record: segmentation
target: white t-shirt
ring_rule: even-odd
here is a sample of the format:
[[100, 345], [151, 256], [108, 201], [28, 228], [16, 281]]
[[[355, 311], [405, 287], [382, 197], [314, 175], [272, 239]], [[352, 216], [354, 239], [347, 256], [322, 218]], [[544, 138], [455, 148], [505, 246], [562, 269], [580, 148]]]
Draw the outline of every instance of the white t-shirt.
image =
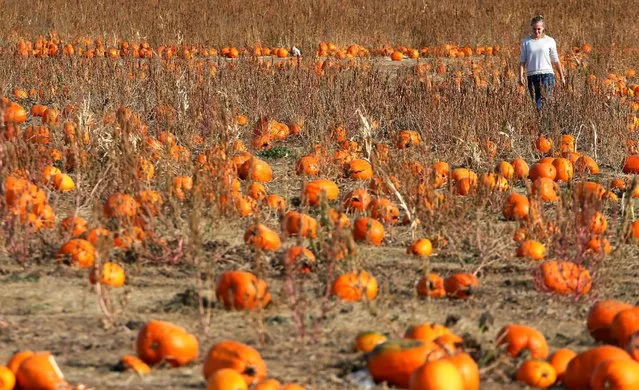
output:
[[559, 58], [556, 46], [556, 41], [547, 35], [539, 39], [532, 39], [529, 35], [522, 40], [521, 46], [520, 63], [526, 63], [527, 76], [541, 74], [554, 73], [551, 61], [556, 63], [559, 62]]

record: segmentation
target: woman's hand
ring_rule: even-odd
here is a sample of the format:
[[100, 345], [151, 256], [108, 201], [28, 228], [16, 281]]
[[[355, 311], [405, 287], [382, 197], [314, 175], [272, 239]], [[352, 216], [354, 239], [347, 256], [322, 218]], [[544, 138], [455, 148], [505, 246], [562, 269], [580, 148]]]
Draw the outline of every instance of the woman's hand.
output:
[[525, 79], [523, 75], [520, 75], [519, 78], [519, 84], [523, 86], [525, 85]]

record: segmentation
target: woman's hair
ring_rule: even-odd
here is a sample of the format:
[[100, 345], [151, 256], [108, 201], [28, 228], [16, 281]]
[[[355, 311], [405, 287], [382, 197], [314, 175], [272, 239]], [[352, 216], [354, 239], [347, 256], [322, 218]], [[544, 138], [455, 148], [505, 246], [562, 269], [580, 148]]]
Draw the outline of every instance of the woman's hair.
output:
[[531, 26], [534, 26], [536, 23], [541, 22], [545, 24], [544, 19], [545, 18], [541, 15], [536, 15], [538, 16], [534, 16], [531, 20]]

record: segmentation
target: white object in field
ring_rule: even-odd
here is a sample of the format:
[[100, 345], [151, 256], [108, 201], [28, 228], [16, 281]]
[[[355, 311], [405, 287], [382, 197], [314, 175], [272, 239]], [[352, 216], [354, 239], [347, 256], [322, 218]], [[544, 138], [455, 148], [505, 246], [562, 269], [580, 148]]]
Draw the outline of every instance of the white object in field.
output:
[[350, 373], [345, 377], [346, 381], [359, 387], [359, 389], [366, 390], [374, 388], [376, 385], [368, 369], [365, 368], [358, 371]]
[[293, 46], [291, 50], [292, 55], [297, 57], [302, 55], [300, 51], [297, 47]]

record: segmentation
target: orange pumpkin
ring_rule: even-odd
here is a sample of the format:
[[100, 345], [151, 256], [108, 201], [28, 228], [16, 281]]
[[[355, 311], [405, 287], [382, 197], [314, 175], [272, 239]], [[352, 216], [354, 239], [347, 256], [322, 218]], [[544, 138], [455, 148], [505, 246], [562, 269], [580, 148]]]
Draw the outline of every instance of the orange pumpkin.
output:
[[419, 296], [424, 297], [441, 298], [446, 296], [446, 291], [444, 287], [444, 280], [438, 275], [433, 273], [429, 273], [428, 275], [422, 277], [419, 281], [417, 285], [417, 292]]
[[194, 335], [190, 334], [183, 328], [174, 324], [167, 322], [155, 320], [150, 320], [141, 328], [138, 334], [136, 344], [136, 350], [139, 357], [146, 363], [152, 366], [156, 365], [163, 361], [174, 367], [184, 366], [195, 360], [198, 355], [198, 342]]
[[103, 209], [104, 215], [108, 218], [133, 217], [136, 215], [139, 205], [135, 199], [130, 195], [118, 192], [109, 196], [104, 204]]
[[600, 170], [598, 165], [594, 159], [589, 156], [585, 155], [581, 155], [575, 163], [575, 171], [582, 173], [587, 172], [594, 175], [599, 174]]
[[527, 360], [517, 369], [516, 378], [519, 382], [522, 382], [529, 386], [536, 388], [548, 388], [556, 382], [557, 374], [553, 366], [549, 363], [543, 360]]
[[568, 389], [590, 389], [591, 379], [595, 370], [600, 363], [609, 360], [631, 360], [631, 357], [622, 349], [612, 346], [605, 345], [603, 346], [595, 346], [579, 354], [572, 359], [568, 365], [564, 374], [563, 382]]
[[377, 246], [381, 245], [385, 234], [383, 225], [378, 221], [374, 219], [365, 217], [360, 217], [355, 220], [353, 230], [353, 237], [356, 242], [366, 242]]
[[257, 223], [249, 226], [244, 235], [244, 240], [247, 244], [265, 251], [277, 251], [281, 246], [281, 241], [278, 234], [264, 225]]
[[563, 348], [565, 349], [560, 349], [555, 352], [548, 358], [548, 362], [553, 366], [557, 375], [557, 381], [563, 381], [563, 377], [567, 367], [570, 362], [577, 354], [573, 351], [569, 349]]
[[506, 350], [511, 356], [516, 357], [520, 355], [524, 350], [528, 350], [532, 359], [545, 359], [548, 355], [548, 346], [544, 335], [535, 329], [527, 326], [514, 324], [510, 324], [503, 327], [498, 333], [496, 340], [498, 345], [506, 345]]
[[125, 282], [125, 273], [123, 267], [116, 263], [111, 262], [107, 262], [103, 264], [101, 272], [97, 272], [96, 268], [92, 268], [90, 275], [90, 282], [93, 284], [99, 283], [105, 285], [117, 288], [123, 286]]
[[132, 355], [123, 355], [120, 360], [120, 366], [123, 371], [130, 369], [136, 373], [140, 375], [145, 375], [151, 372], [150, 366], [149, 366], [136, 356]]
[[252, 273], [240, 271], [227, 271], [220, 276], [217, 282], [216, 293], [218, 300], [222, 301], [227, 310], [232, 308], [237, 310], [262, 308], [267, 306], [271, 300], [271, 295], [266, 281], [259, 279]]
[[364, 188], [360, 188], [352, 191], [345, 196], [343, 200], [343, 204], [345, 209], [350, 210], [365, 211], [369, 206], [371, 202], [371, 198], [369, 192]]
[[595, 368], [590, 381], [591, 388], [595, 390], [604, 389], [639, 389], [639, 362], [633, 360], [625, 359], [623, 360], [607, 360], [600, 363]]
[[451, 390], [465, 390], [463, 377], [455, 365], [447, 359], [428, 361], [413, 372], [410, 378], [409, 387], [410, 390], [438, 390], [442, 389]]
[[635, 307], [624, 309], [618, 312], [614, 317], [610, 326], [611, 336], [619, 346], [624, 347], [630, 342], [630, 340], [634, 333], [639, 332], [639, 306], [635, 306]]
[[528, 198], [524, 195], [512, 192], [508, 197], [505, 205], [503, 210], [503, 214], [506, 219], [513, 220], [518, 220], [523, 219], [527, 217], [530, 211], [530, 204]]
[[242, 164], [238, 170], [238, 175], [240, 179], [245, 180], [249, 179], [258, 182], [268, 182], [272, 181], [273, 177], [272, 169], [268, 163], [255, 157], [251, 157]]
[[3, 116], [5, 124], [16, 123], [25, 123], [27, 116], [27, 112], [23, 107], [18, 104], [14, 102], [10, 102], [6, 108], [4, 108], [4, 116]]
[[270, 378], [269, 379], [265, 379], [256, 384], [253, 390], [281, 390], [281, 384], [278, 380]]
[[552, 148], [553, 143], [552, 140], [546, 137], [542, 136], [540, 136], [536, 141], [535, 145], [537, 150], [542, 153], [548, 153]]
[[61, 229], [63, 234], [70, 233], [72, 237], [77, 237], [83, 234], [87, 231], [87, 222], [84, 218], [77, 216], [71, 216], [64, 219], [61, 223]]
[[445, 335], [452, 334], [452, 331], [446, 327], [442, 325], [433, 323], [425, 323], [409, 327], [404, 335], [404, 338], [409, 339], [415, 339], [425, 341], [435, 341], [439, 336]]
[[95, 249], [91, 243], [83, 239], [71, 239], [61, 247], [57, 253], [56, 257], [63, 259], [69, 258], [71, 264], [83, 268], [87, 268], [92, 267], [95, 261], [96, 253]]
[[206, 356], [203, 366], [203, 374], [205, 379], [209, 379], [214, 372], [225, 368], [229, 368], [234, 370], [242, 376], [247, 385], [255, 384], [265, 378], [267, 374], [267, 369], [265, 363], [257, 350], [243, 343], [231, 340], [224, 340], [212, 346]]
[[13, 390], [16, 382], [15, 374], [8, 368], [3, 366], [0, 366], [0, 389], [5, 390]]
[[368, 161], [361, 159], [354, 159], [348, 163], [347, 168], [347, 175], [353, 179], [358, 180], [368, 180], [372, 178], [373, 174], [372, 165]]
[[514, 169], [514, 177], [518, 179], [523, 179], [528, 177], [529, 173], [529, 167], [527, 163], [521, 158], [517, 158], [511, 162], [512, 165]]
[[16, 382], [20, 389], [28, 390], [33, 389], [51, 390], [67, 388], [68, 385], [52, 354], [48, 352], [38, 352], [25, 359], [19, 366], [16, 373]]
[[463, 390], [479, 390], [480, 386], [480, 377], [478, 365], [468, 353], [460, 353], [443, 358], [447, 360], [455, 365], [462, 377], [464, 386]]
[[423, 238], [415, 241], [407, 248], [407, 254], [410, 254], [421, 257], [429, 257], [432, 252], [432, 242], [428, 239]]
[[15, 353], [9, 360], [7, 364], [7, 368], [15, 375], [17, 372], [19, 367], [25, 360], [34, 355], [34, 352], [30, 350], [26, 350], [24, 351], [20, 351]]
[[562, 158], [555, 158], [552, 163], [556, 170], [556, 174], [555, 179], [557, 181], [569, 182], [573, 178], [574, 174], [574, 170], [573, 165], [568, 159]]
[[331, 294], [342, 300], [352, 302], [359, 301], [366, 297], [367, 300], [373, 300], [377, 297], [378, 289], [377, 280], [365, 270], [360, 272], [353, 272], [342, 274], [333, 281], [331, 288]]
[[638, 174], [639, 172], [639, 155], [633, 155], [626, 157], [623, 167], [623, 173], [630, 174]]
[[571, 294], [583, 295], [589, 293], [591, 286], [591, 279], [590, 274], [587, 269], [572, 262], [566, 261], [557, 261], [553, 260], [545, 263], [540, 266], [543, 285], [546, 289], [559, 294]]
[[206, 390], [248, 390], [248, 386], [242, 375], [232, 368], [223, 368], [212, 373], [212, 375], [207, 379]]
[[538, 178], [547, 178], [551, 180], [555, 180], [557, 173], [555, 166], [550, 163], [541, 162], [532, 166], [529, 173], [529, 178], [534, 181]]
[[285, 267], [290, 267], [298, 270], [302, 272], [311, 272], [316, 262], [316, 258], [314, 254], [308, 249], [302, 246], [293, 246], [286, 251], [283, 258], [283, 263]]
[[306, 214], [292, 210], [286, 213], [282, 222], [282, 229], [287, 235], [294, 236], [300, 236], [310, 238], [315, 238], [317, 234], [317, 220]]
[[590, 309], [587, 316], [587, 327], [590, 334], [596, 341], [600, 341], [606, 343], [614, 343], [615, 341], [610, 328], [614, 318], [618, 313], [624, 310], [634, 307], [630, 304], [615, 300], [603, 300], [594, 304]]
[[480, 283], [475, 275], [467, 273], [457, 273], [450, 276], [444, 280], [444, 287], [447, 295], [454, 298], [465, 299], [469, 298]]
[[370, 373], [376, 383], [386, 382], [390, 385], [402, 388], [408, 388], [411, 376], [413, 372], [427, 361], [438, 359], [444, 356], [445, 352], [434, 343], [417, 340], [400, 339], [398, 340], [390, 340], [380, 344], [375, 347], [368, 356], [367, 361], [367, 366]]
[[382, 343], [387, 341], [387, 337], [378, 332], [366, 331], [358, 334], [355, 339], [354, 346], [354, 350], [362, 352], [367, 353], [371, 352], [376, 346]]
[[296, 169], [296, 173], [299, 175], [311, 176], [315, 176], [319, 175], [321, 165], [317, 156], [313, 154], [301, 157], [297, 164]]
[[336, 183], [331, 180], [315, 180], [310, 182], [305, 185], [303, 192], [303, 198], [312, 206], [316, 206], [320, 204], [321, 197], [325, 196], [328, 201], [333, 201], [337, 199], [339, 195], [339, 189]]
[[400, 212], [397, 206], [390, 200], [386, 198], [378, 197], [369, 204], [370, 216], [375, 219], [381, 222], [389, 224], [395, 224], [399, 223], [400, 219]]
[[534, 260], [543, 260], [545, 256], [545, 249], [544, 245], [537, 241], [533, 240], [526, 240], [520, 244], [517, 250], [517, 257], [525, 257]]

